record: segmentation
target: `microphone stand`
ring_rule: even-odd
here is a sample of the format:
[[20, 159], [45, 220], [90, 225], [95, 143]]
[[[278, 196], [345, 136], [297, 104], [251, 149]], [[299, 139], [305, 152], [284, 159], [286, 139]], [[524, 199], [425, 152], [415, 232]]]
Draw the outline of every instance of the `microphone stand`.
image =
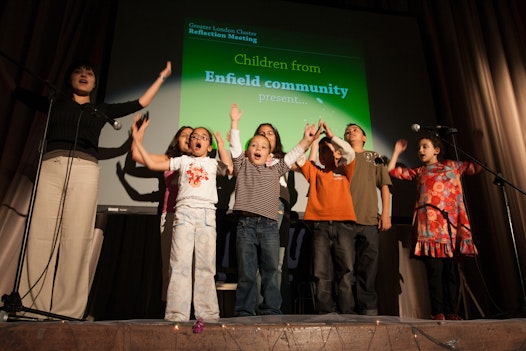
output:
[[[484, 164], [461, 149], [456, 144], [454, 134], [458, 130], [454, 128], [450, 128], [445, 132], [452, 135], [453, 144], [451, 143], [436, 133], [435, 135], [439, 136], [443, 142], [444, 142], [448, 145], [453, 147], [457, 160], [459, 160], [458, 151], [461, 151], [464, 156], [481, 167], [488, 172], [495, 176], [493, 183], [494, 184], [499, 186], [502, 192], [504, 201], [508, 225], [513, 245], [515, 258], [521, 287], [522, 296], [522, 300], [520, 304], [519, 311], [526, 314], [526, 291], [517, 248], [513, 223], [511, 216], [511, 211], [505, 187], [507, 185], [518, 191], [518, 192], [526, 196], [526, 191], [518, 187], [502, 176], [502, 174], [491, 169]], [[461, 271], [461, 282], [466, 280], [463, 277], [463, 273]], [[468, 286], [471, 297], [475, 300], [471, 291]], [[480, 308], [477, 303], [477, 306], [480, 312]]]
[[0, 51], [1, 54], [16, 65], [20, 67], [32, 76], [45, 83], [50, 88], [49, 99], [49, 107], [47, 113], [46, 121], [42, 138], [39, 150], [39, 156], [35, 180], [32, 188], [29, 206], [28, 215], [22, 240], [13, 290], [9, 295], [5, 294], [1, 297], [4, 304], [0, 309], [0, 321], [7, 321], [11, 318], [10, 313], [14, 313], [13, 320], [38, 320], [35, 318], [28, 318], [15, 315], [20, 312], [28, 312], [34, 314], [62, 320], [75, 321], [80, 321], [82, 320], [45, 311], [42, 311], [23, 306], [19, 292], [22, 270], [28, 242], [29, 232], [33, 214], [35, 200], [39, 182], [42, 164], [46, 143], [47, 135], [51, 113], [55, 100], [57, 89], [48, 81], [42, 79], [32, 72], [28, 70]]

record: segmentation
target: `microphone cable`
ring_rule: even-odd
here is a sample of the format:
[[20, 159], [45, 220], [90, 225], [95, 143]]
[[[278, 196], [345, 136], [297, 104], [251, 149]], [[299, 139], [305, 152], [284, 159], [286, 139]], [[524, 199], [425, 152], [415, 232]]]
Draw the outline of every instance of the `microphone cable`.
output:
[[[30, 285], [28, 291], [20, 298], [23, 299], [32, 291], [48, 272], [53, 257], [53, 253], [57, 250], [57, 245], [61, 230], [65, 205], [71, 172], [77, 145], [81, 119], [83, 112], [81, 108], [77, 121], [73, 148], [69, 150], [67, 166], [66, 167], [66, 173], [63, 186], [55, 225], [55, 229], [53, 235], [51, 248], [48, 260], [41, 273], [35, 282]], [[33, 307], [35, 299], [39, 296], [42, 291], [44, 284], [42, 284], [32, 301], [31, 307]], [[52, 308], [54, 284], [55, 282], [55, 269], [53, 279], [50, 308]], [[26, 269], [29, 269], [28, 264], [28, 257], [26, 252]], [[59, 256], [59, 251], [57, 254], [55, 261], [58, 262]], [[29, 278], [29, 271], [28, 273], [28, 280]]]

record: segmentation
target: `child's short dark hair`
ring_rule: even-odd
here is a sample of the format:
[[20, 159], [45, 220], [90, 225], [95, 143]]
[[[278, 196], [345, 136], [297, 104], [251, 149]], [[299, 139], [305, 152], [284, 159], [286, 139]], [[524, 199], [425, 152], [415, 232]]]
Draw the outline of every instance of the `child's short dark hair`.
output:
[[319, 142], [319, 144], [326, 143], [331, 143], [331, 138], [325, 137], [323, 137]]
[[348, 127], [355, 126], [359, 128], [362, 132], [365, 137], [366, 135], [366, 133], [363, 128], [359, 125], [355, 123], [350, 123], [346, 126]]

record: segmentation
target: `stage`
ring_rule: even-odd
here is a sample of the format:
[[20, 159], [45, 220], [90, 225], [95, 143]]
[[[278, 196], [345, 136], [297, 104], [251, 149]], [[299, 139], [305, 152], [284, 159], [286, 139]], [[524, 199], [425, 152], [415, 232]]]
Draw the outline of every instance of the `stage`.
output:
[[17, 321], [0, 323], [0, 350], [98, 350], [305, 350], [484, 350], [526, 350], [526, 319], [450, 321], [435, 321], [420, 319], [406, 319], [390, 316], [371, 317], [367, 316], [330, 314], [326, 315], [291, 315], [223, 318], [216, 324], [206, 324], [204, 329], [199, 335], [192, 332], [192, 322], [179, 324], [160, 320], [133, 320], [86, 322], [44, 321]]
[[[153, 216], [129, 216], [111, 216], [104, 231], [104, 243], [98, 263], [87, 311], [89, 321], [21, 321], [12, 316], [5, 322], [0, 322], [0, 351], [33, 350], [230, 350], [478, 350], [526, 350], [526, 319], [524, 314], [511, 314], [513, 318], [501, 319], [502, 315], [488, 317], [473, 307], [470, 298], [459, 307], [467, 321], [434, 321], [427, 319], [430, 314], [425, 273], [421, 262], [410, 259], [408, 240], [410, 234], [409, 225], [395, 225], [390, 231], [381, 234], [380, 248], [382, 253], [378, 276], [378, 297], [379, 317], [334, 314], [322, 315], [314, 314], [311, 280], [305, 278], [298, 269], [309, 265], [300, 260], [309, 256], [299, 253], [304, 245], [294, 244], [293, 239], [304, 239], [308, 232], [292, 229], [289, 249], [295, 248], [296, 255], [289, 254], [288, 264], [290, 301], [287, 309], [291, 312], [277, 316], [233, 317], [235, 282], [217, 282], [218, 301], [222, 317], [217, 324], [207, 324], [201, 333], [195, 335], [192, 330], [193, 322], [176, 324], [162, 320], [164, 310], [160, 302], [160, 270], [158, 220]], [[219, 257], [218, 271], [227, 274], [235, 270], [230, 265], [227, 253]], [[484, 290], [476, 289], [477, 296], [484, 296]], [[230, 245], [223, 243], [221, 252]], [[224, 233], [217, 238], [230, 237]]]

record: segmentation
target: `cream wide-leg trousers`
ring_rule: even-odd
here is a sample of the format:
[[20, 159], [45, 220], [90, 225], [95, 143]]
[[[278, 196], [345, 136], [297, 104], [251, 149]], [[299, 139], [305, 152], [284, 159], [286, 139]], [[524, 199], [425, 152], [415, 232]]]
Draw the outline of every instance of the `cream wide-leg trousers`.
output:
[[57, 156], [43, 161], [35, 201], [19, 290], [23, 306], [60, 315], [82, 319], [85, 311], [89, 293], [90, 277], [89, 266], [92, 248], [97, 202], [99, 168], [98, 163], [80, 158]]

